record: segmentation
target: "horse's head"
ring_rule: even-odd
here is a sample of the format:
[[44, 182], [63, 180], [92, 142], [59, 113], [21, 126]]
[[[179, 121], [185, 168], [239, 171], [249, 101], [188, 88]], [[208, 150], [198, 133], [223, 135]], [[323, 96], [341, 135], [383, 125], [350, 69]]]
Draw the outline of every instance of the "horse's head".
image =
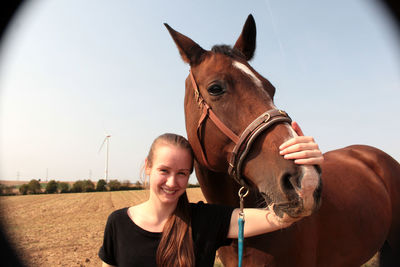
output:
[[274, 204], [274, 211], [280, 216], [287, 214], [292, 217], [308, 215], [319, 206], [320, 192], [320, 179], [319, 174], [313, 166], [296, 165], [290, 160], [285, 160], [279, 153], [279, 147], [282, 143], [296, 135], [290, 124], [290, 120], [286, 114], [276, 109], [273, 100], [275, 89], [272, 84], [253, 69], [247, 62], [253, 57], [255, 47], [256, 29], [253, 17], [249, 15], [241, 34], [233, 48], [226, 46], [214, 46], [211, 51], [206, 51], [191, 39], [179, 33], [165, 24], [177, 46], [183, 60], [191, 66], [191, 73], [186, 80], [185, 105], [186, 128], [189, 141], [193, 147], [198, 162], [209, 169], [218, 172], [228, 172], [235, 177], [240, 177], [239, 182], [258, 189], [268, 205]]

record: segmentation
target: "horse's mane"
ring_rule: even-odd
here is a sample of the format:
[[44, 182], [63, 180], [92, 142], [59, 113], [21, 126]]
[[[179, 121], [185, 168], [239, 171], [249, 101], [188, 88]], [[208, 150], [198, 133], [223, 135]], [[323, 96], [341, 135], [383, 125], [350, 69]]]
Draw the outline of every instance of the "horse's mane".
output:
[[245, 59], [245, 56], [238, 50], [228, 45], [214, 45], [211, 50], [212, 52], [216, 53], [220, 53], [232, 58], [234, 58], [238, 57], [244, 59]]

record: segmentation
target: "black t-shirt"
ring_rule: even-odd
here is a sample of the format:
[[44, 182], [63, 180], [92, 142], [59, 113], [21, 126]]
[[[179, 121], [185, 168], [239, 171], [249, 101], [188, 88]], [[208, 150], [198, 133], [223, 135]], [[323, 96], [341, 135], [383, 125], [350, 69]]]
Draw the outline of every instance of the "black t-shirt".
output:
[[[128, 208], [124, 208], [119, 210], [114, 211], [108, 218], [104, 234], [104, 240], [98, 254], [102, 261], [114, 266], [156, 267], [156, 253], [161, 237], [161, 233], [157, 233], [146, 231], [135, 224], [128, 215]], [[216, 250], [223, 245], [228, 245], [231, 240], [227, 238], [232, 212], [234, 208], [229, 207], [198, 202], [198, 203], [190, 203], [190, 207], [192, 226], [192, 232], [194, 247], [196, 267], [213, 266], [215, 258]]]

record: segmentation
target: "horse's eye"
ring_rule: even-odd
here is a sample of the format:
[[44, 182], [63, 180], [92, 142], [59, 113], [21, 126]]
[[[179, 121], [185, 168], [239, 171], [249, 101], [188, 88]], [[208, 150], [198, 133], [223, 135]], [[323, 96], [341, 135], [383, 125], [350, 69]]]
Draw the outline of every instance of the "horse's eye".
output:
[[225, 93], [225, 89], [221, 87], [221, 86], [217, 84], [214, 84], [210, 86], [207, 90], [209, 94], [213, 96], [217, 96], [222, 94]]

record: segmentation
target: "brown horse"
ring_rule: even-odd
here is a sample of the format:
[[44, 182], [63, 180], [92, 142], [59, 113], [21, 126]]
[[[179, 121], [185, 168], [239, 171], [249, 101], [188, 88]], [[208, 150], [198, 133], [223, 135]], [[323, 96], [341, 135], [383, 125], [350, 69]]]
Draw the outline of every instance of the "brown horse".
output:
[[[185, 104], [186, 133], [196, 155], [195, 171], [202, 190], [208, 202], [238, 206], [238, 191], [242, 184], [250, 188], [250, 193], [245, 202], [246, 207], [272, 207], [276, 214], [296, 217], [309, 215], [286, 229], [246, 239], [242, 266], [360, 266], [380, 250], [381, 266], [399, 266], [400, 242], [400, 165], [387, 154], [373, 147], [356, 145], [325, 153], [321, 176], [318, 167], [296, 165], [292, 161], [283, 159], [279, 154], [279, 145], [295, 135], [290, 125], [290, 119], [285, 112], [276, 109], [273, 102], [275, 89], [270, 82], [254, 70], [247, 62], [254, 56], [256, 29], [254, 19], [250, 14], [239, 37], [233, 48], [226, 46], [214, 46], [211, 51], [204, 50], [195, 42], [165, 24], [177, 46], [183, 60], [190, 65], [191, 71], [186, 81]], [[224, 266], [237, 266], [237, 245], [234, 241], [231, 246], [223, 247], [218, 251]]]

